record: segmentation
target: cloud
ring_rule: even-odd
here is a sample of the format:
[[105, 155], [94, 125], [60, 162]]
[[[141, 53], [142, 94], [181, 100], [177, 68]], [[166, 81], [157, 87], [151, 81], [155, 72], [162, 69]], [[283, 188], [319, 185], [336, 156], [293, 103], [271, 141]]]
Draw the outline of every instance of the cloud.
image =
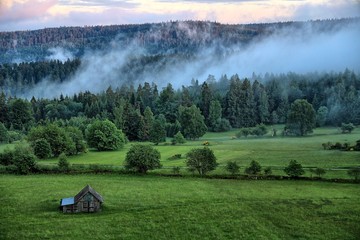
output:
[[49, 9], [57, 4], [57, 0], [49, 0], [45, 1], [37, 0], [28, 0], [24, 1], [16, 0], [10, 1], [12, 0], [5, 0], [0, 6], [0, 22], [3, 24], [8, 24], [14, 22], [26, 21], [30, 19], [44, 19], [47, 15]]
[[[241, 77], [251, 77], [253, 73], [260, 74], [273, 73], [278, 74], [292, 72], [298, 73], [343, 71], [347, 68], [356, 72], [360, 72], [360, 54], [360, 42], [353, 39], [360, 39], [359, 21], [357, 24], [344, 26], [331, 31], [323, 32], [309, 23], [300, 29], [287, 28], [280, 30], [265, 38], [254, 41], [249, 45], [222, 45], [219, 41], [212, 47], [202, 49], [194, 59], [185, 59], [169, 57], [161, 61], [148, 65], [139, 64], [126, 69], [130, 60], [136, 59], [147, 54], [146, 50], [137, 44], [124, 45], [120, 42], [115, 41], [104, 51], [89, 52], [83, 57], [81, 65], [74, 77], [60, 85], [44, 80], [34, 88], [27, 91], [27, 97], [56, 97], [61, 94], [68, 95], [87, 90], [94, 92], [106, 90], [108, 86], [118, 87], [124, 84], [136, 84], [146, 82], [155, 82], [160, 88], [170, 82], [177, 88], [190, 84], [192, 79], [206, 80], [209, 74], [213, 75], [218, 79], [225, 74], [229, 75], [237, 74]], [[177, 22], [178, 30], [190, 37], [197, 39], [199, 35], [204, 36], [208, 34], [195, 32], [184, 22]], [[224, 50], [222, 54], [217, 51], [219, 47]], [[152, 29], [151, 34], [157, 34], [156, 29]]]

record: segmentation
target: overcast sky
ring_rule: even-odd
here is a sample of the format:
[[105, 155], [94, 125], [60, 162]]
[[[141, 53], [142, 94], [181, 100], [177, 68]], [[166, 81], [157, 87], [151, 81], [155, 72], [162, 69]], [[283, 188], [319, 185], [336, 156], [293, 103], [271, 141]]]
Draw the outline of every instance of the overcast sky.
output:
[[325, 19], [333, 18], [354, 17], [360, 16], [360, 0], [291, 0], [287, 1], [281, 0], [231, 0], [223, 1], [201, 0], [185, 0], [181, 1], [173, 0], [0, 0], [0, 31], [31, 30], [49, 27], [94, 25], [127, 24], [153, 22], [164, 22], [174, 20], [207, 20], [225, 23], [246, 23], [269, 22], [296, 20]]

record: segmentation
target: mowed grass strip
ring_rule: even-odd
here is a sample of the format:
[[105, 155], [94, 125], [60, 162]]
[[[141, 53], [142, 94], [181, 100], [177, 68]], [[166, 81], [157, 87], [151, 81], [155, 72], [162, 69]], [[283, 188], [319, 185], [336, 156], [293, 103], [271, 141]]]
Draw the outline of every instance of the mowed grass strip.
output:
[[[1, 206], [0, 211], [1, 220], [0, 231], [0, 239], [82, 239], [86, 238], [99, 239], [357, 239], [360, 235], [360, 185], [302, 181], [247, 181], [189, 178], [171, 178], [152, 176], [107, 175], [42, 175], [22, 176], [0, 175]], [[96, 214], [63, 214], [57, 210], [61, 198], [73, 196], [87, 184], [89, 184], [103, 196], [105, 200], [103, 211]]]

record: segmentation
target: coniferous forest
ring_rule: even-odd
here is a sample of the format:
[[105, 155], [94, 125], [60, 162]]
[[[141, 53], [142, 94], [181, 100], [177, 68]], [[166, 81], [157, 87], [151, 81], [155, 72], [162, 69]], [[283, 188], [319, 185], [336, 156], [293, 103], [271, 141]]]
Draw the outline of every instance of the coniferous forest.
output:
[[[0, 121], [5, 128], [15, 136], [28, 133], [32, 127], [55, 122], [62, 127], [77, 127], [84, 134], [88, 125], [96, 120], [109, 120], [125, 133], [128, 140], [147, 141], [155, 137], [152, 132], [165, 132], [167, 137], [172, 137], [180, 131], [186, 138], [193, 139], [201, 137], [206, 131], [221, 132], [236, 128], [242, 128], [287, 123], [290, 107], [296, 100], [303, 99], [314, 109], [316, 126], [339, 126], [344, 123], [360, 124], [360, 74], [347, 68], [339, 72], [279, 73], [253, 74], [249, 77], [243, 77], [239, 74], [223, 75], [216, 77], [209, 71], [207, 79], [183, 79], [191, 83], [175, 87], [169, 78], [167, 83], [146, 80], [156, 78], [156, 73], [167, 70], [171, 66], [181, 65], [206, 56], [202, 54], [204, 48], [212, 47], [211, 55], [216, 55], [219, 63], [234, 50], [233, 46], [240, 44], [244, 46], [285, 28], [300, 29], [307, 27], [326, 32], [331, 32], [347, 24], [357, 24], [359, 19], [332, 20], [262, 24], [232, 25], [195, 21], [156, 24], [84, 27], [65, 27], [30, 31], [1, 33], [0, 86]], [[84, 64], [95, 59], [83, 57], [88, 49], [97, 50], [114, 47], [131, 41], [142, 47], [142, 52], [138, 53], [131, 52], [119, 66], [110, 70], [112, 80], [105, 89], [98, 88], [96, 92], [81, 88], [73, 94], [66, 93], [51, 97], [35, 95], [52, 84], [61, 89], [64, 83], [68, 83], [84, 69]], [[71, 53], [71, 58], [61, 60], [48, 58], [50, 48], [61, 45]], [[86, 86], [92, 85], [92, 77], [85, 78]], [[116, 59], [124, 56], [110, 56]], [[168, 75], [177, 79], [182, 77]], [[152, 127], [157, 126], [156, 131]]]

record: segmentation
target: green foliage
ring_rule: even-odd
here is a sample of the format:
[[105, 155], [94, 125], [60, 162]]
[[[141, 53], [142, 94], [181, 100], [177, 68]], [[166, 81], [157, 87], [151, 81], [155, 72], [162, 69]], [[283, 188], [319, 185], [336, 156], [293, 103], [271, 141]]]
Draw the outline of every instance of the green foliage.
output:
[[166, 135], [165, 124], [161, 121], [157, 119], [153, 122], [153, 123], [151, 127], [150, 132], [149, 140], [155, 144], [156, 145], [157, 145], [162, 142], [165, 142], [166, 140]]
[[22, 140], [24, 136], [23, 134], [17, 131], [8, 131], [9, 144], [10, 143], [11, 143]]
[[356, 168], [349, 169], [348, 172], [347, 172], [350, 177], [354, 178], [355, 181], [359, 181], [360, 179], [360, 167], [356, 167]]
[[61, 172], [68, 172], [70, 169], [70, 165], [67, 159], [67, 158], [66, 154], [63, 153], [59, 155], [58, 167]]
[[201, 137], [206, 133], [207, 129], [207, 128], [204, 122], [204, 118], [200, 111], [201, 110], [194, 105], [190, 106], [192, 107], [186, 107], [180, 106], [179, 109], [179, 121], [182, 127], [182, 132], [185, 138], [190, 139], [196, 139]]
[[325, 125], [328, 115], [328, 108], [325, 106], [321, 106], [317, 111], [316, 118], [316, 122], [317, 126], [319, 126], [320, 127]]
[[304, 99], [297, 99], [291, 106], [288, 116], [287, 123], [287, 129], [292, 133], [301, 136], [303, 136], [307, 134], [312, 132], [313, 128], [315, 127], [316, 115], [312, 105], [306, 100]]
[[214, 125], [213, 126], [210, 130], [210, 131], [217, 132], [226, 132], [231, 130], [231, 125], [229, 121], [227, 119], [221, 118], [216, 120]]
[[141, 173], [145, 174], [148, 170], [152, 170], [157, 168], [161, 168], [160, 160], [161, 156], [159, 151], [148, 145], [135, 144], [130, 148], [126, 155], [125, 162], [125, 166], [128, 170], [132, 170]]
[[17, 130], [23, 131], [24, 130], [26, 131], [30, 129], [33, 124], [34, 121], [32, 108], [30, 103], [26, 100], [20, 99], [14, 99], [10, 101], [9, 106], [10, 110], [9, 115], [10, 121], [14, 129]]
[[236, 136], [238, 138], [242, 137], [240, 136], [248, 137], [252, 132], [250, 128], [242, 128], [241, 127], [240, 132], [237, 133]]
[[250, 166], [245, 169], [245, 173], [251, 175], [257, 175], [261, 173], [261, 171], [262, 167], [261, 167], [260, 163], [254, 160], [252, 160], [250, 164]]
[[266, 134], [267, 134], [268, 130], [264, 124], [260, 124], [258, 125], [254, 128], [252, 130], [251, 134], [257, 136], [262, 136]]
[[70, 127], [66, 127], [65, 130], [67, 134], [70, 138], [74, 144], [74, 146], [72, 154], [70, 154], [66, 153], [69, 155], [74, 155], [78, 153], [87, 152], [87, 148], [85, 143], [82, 131], [78, 128], [69, 126]]
[[186, 140], [180, 131], [178, 131], [174, 136], [173, 141], [172, 139], [172, 144], [174, 145], [178, 144], [182, 144], [186, 143]]
[[177, 175], [180, 174], [180, 167], [176, 166], [175, 165], [172, 169], [173, 174]]
[[32, 147], [34, 148], [37, 139], [44, 139], [50, 144], [52, 153], [55, 157], [59, 156], [63, 152], [68, 155], [72, 155], [77, 153], [75, 144], [68, 134], [65, 129], [58, 126], [54, 124], [46, 124], [48, 125], [35, 127], [31, 129], [27, 137]]
[[267, 175], [271, 175], [272, 173], [272, 168], [270, 167], [266, 167], [264, 170], [264, 174]]
[[15, 147], [13, 155], [13, 162], [16, 167], [16, 173], [24, 175], [34, 172], [36, 169], [36, 158], [32, 151], [29, 147], [18, 144]]
[[0, 152], [0, 165], [2, 165], [6, 166], [14, 164], [14, 150], [7, 147], [6, 147], [3, 152]]
[[311, 169], [314, 174], [316, 174], [320, 179], [326, 172], [326, 170], [322, 168], [316, 167], [318, 168], [312, 169]]
[[288, 166], [286, 167], [285, 167], [284, 171], [288, 176], [296, 178], [302, 175], [304, 175], [305, 172], [301, 164], [299, 163], [295, 160], [291, 160]]
[[9, 136], [8, 132], [6, 128], [2, 122], [0, 122], [0, 143], [8, 143], [9, 141]]
[[206, 175], [206, 173], [215, 169], [216, 169], [217, 165], [218, 165], [214, 153], [210, 148], [206, 147], [205, 147], [201, 149], [193, 149], [186, 154], [187, 159], [186, 161], [186, 165], [190, 168], [196, 169], [201, 176]]
[[350, 133], [355, 129], [355, 125], [354, 127], [353, 123], [347, 123], [349, 124], [343, 123], [342, 122], [341, 127], [342, 133]]
[[48, 158], [52, 155], [51, 148], [50, 144], [49, 143], [46, 139], [42, 138], [38, 139], [36, 139], [33, 147], [34, 153], [39, 159], [43, 159]]
[[232, 174], [230, 175], [235, 175], [239, 173], [240, 169], [240, 166], [234, 161], [231, 161], [227, 162], [226, 166], [226, 170], [230, 173]]
[[121, 130], [117, 129], [115, 125], [108, 120], [100, 121], [102, 120], [97, 120], [87, 128], [86, 134], [88, 145], [93, 148], [95, 148], [99, 151], [115, 150], [119, 149], [123, 147], [125, 143], [125, 137]]

